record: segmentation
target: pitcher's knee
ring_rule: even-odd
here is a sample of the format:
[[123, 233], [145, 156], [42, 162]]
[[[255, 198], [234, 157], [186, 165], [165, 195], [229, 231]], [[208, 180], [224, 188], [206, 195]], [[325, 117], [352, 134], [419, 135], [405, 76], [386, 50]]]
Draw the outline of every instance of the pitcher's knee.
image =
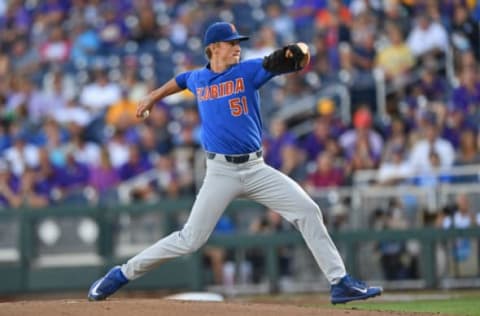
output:
[[188, 227], [184, 227], [179, 233], [182, 240], [184, 244], [186, 254], [187, 253], [192, 253], [199, 249], [207, 240], [209, 235], [207, 232], [192, 229]]
[[312, 201], [312, 202], [305, 205], [302, 209], [303, 214], [306, 219], [310, 218], [315, 217], [313, 218], [318, 218], [323, 221], [323, 218], [322, 213], [319, 207], [316, 203]]

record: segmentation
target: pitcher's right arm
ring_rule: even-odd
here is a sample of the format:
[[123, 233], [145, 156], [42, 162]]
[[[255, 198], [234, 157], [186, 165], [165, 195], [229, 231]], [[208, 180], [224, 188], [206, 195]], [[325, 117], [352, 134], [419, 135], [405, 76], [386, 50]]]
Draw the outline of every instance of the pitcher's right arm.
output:
[[160, 87], [152, 91], [147, 95], [141, 99], [137, 106], [136, 115], [138, 118], [142, 118], [145, 111], [150, 111], [155, 103], [168, 96], [174, 94], [183, 90], [182, 88], [178, 86], [177, 82], [174, 77]]

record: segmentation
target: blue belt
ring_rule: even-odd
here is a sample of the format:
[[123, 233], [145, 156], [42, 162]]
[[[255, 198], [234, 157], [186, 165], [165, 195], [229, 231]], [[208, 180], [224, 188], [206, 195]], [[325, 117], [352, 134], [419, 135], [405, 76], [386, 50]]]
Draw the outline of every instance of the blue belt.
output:
[[249, 161], [255, 159], [262, 157], [264, 151], [260, 150], [255, 152], [247, 154], [241, 155], [226, 155], [209, 152], [206, 152], [206, 154], [207, 158], [211, 160], [215, 159], [215, 157], [222, 157], [228, 162], [236, 164], [244, 163]]

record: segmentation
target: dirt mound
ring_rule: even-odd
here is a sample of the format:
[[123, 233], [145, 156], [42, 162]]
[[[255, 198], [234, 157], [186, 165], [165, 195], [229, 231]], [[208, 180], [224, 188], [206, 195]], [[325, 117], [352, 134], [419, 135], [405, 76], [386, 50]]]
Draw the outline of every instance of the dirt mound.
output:
[[192, 315], [223, 316], [227, 315], [232, 316], [256, 315], [267, 316], [318, 315], [341, 316], [364, 316], [397, 315], [401, 316], [412, 315], [435, 315], [430, 314], [365, 311], [347, 309], [334, 309], [330, 307], [317, 307], [281, 304], [248, 303], [240, 302], [203, 302], [179, 301], [160, 299], [139, 299], [135, 298], [121, 299], [114, 298], [101, 302], [90, 302], [79, 299], [46, 300], [40, 301], [36, 300], [9, 302], [0, 303], [0, 316], [54, 316], [58, 315], [65, 316], [105, 315], [126, 316], [136, 315], [151, 316], [173, 315], [177, 316]]

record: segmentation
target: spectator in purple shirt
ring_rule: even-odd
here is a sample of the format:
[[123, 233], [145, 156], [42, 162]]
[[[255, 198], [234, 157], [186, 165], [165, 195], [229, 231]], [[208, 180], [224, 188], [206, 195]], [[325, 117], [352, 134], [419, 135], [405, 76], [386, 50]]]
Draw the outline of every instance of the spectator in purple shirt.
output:
[[320, 117], [315, 120], [314, 127], [313, 131], [306, 136], [302, 144], [302, 148], [306, 150], [307, 156], [307, 161], [314, 161], [319, 154], [325, 150], [326, 141], [330, 138], [330, 126], [329, 121], [324, 119], [323, 117]]
[[[138, 6], [142, 5], [142, 1], [120, 0], [105, 0], [107, 1], [102, 1], [102, 5], [104, 5], [106, 9], [116, 12], [116, 16], [123, 18], [133, 13], [133, 9], [137, 7]], [[150, 5], [151, 8], [152, 1], [148, 0], [150, 1], [145, 1], [146, 5]]]
[[425, 67], [421, 72], [420, 82], [418, 86], [419, 92], [423, 95], [430, 101], [446, 101], [449, 90], [446, 80], [438, 75], [435, 69], [431, 67]]
[[476, 130], [476, 124], [466, 117], [462, 110], [458, 109], [452, 109], [446, 113], [445, 118], [445, 124], [440, 128], [441, 136], [447, 140], [452, 144], [455, 149], [459, 148], [461, 141], [461, 135], [463, 131], [469, 129]]
[[20, 182], [18, 178], [11, 172], [7, 161], [0, 160], [0, 208], [15, 208], [20, 206], [22, 202], [21, 197], [19, 193], [20, 189]]
[[475, 118], [475, 115], [478, 115], [480, 103], [480, 82], [478, 81], [476, 69], [471, 67], [464, 67], [460, 74], [460, 86], [459, 86], [453, 90], [451, 101], [451, 105], [454, 109], [458, 109], [462, 111], [465, 116]]
[[42, 21], [47, 25], [60, 25], [64, 19], [66, 14], [70, 7], [70, 0], [43, 0], [37, 9], [37, 14]]
[[291, 4], [287, 10], [293, 19], [298, 40], [303, 41], [310, 42], [312, 38], [314, 26], [315, 16], [317, 11], [327, 6], [327, 0], [296, 0], [291, 2]]
[[37, 172], [35, 169], [27, 168], [21, 177], [20, 187], [20, 191], [22, 200], [22, 206], [29, 208], [40, 208], [45, 207], [49, 205], [50, 197], [50, 189], [49, 184], [37, 178]]
[[323, 117], [321, 118], [328, 123], [329, 127], [330, 136], [336, 138], [337, 138], [347, 129], [337, 110], [337, 107], [335, 101], [329, 98], [322, 98], [318, 100], [316, 105], [318, 113]]
[[[153, 164], [149, 161], [147, 157], [142, 156], [139, 149], [137, 145], [131, 144], [129, 147], [129, 157], [127, 162], [121, 166], [118, 171], [120, 178], [123, 181], [130, 180], [139, 175], [153, 168]], [[140, 181], [132, 183], [132, 187], [130, 189], [130, 195], [131, 199], [138, 201], [145, 201], [155, 199], [158, 197], [154, 187], [155, 184]]]
[[111, 54], [120, 53], [122, 48], [122, 45], [127, 37], [128, 33], [128, 29], [124, 23], [122, 19], [119, 18], [119, 12], [110, 6], [105, 6], [102, 12], [103, 19], [103, 23], [99, 26], [98, 33], [100, 37], [101, 43], [101, 54], [107, 56]]
[[88, 183], [90, 175], [90, 171], [87, 165], [76, 161], [73, 153], [69, 152], [66, 157], [66, 164], [63, 168], [59, 169], [58, 179], [58, 183], [63, 194], [66, 199], [70, 194], [75, 194], [81, 191]]
[[62, 197], [60, 187], [61, 181], [63, 174], [61, 171], [61, 167], [55, 166], [52, 162], [50, 149], [46, 147], [39, 148], [39, 164], [36, 170], [36, 177], [37, 185], [42, 188], [39, 190], [44, 194], [49, 196], [50, 202], [55, 202]]
[[31, 26], [31, 17], [22, 1], [11, 1], [8, 6], [7, 12], [4, 16], [0, 16], [0, 30], [3, 30], [0, 33], [0, 41], [6, 48], [10, 49], [13, 43], [19, 38], [27, 36]]
[[376, 132], [372, 127], [373, 119], [370, 110], [366, 107], [361, 107], [354, 113], [353, 120], [353, 124], [354, 128], [343, 133], [340, 137], [339, 142], [348, 158], [352, 158], [359, 153], [359, 148], [365, 149], [369, 152], [368, 154], [372, 159], [377, 160], [381, 157], [383, 146], [383, 140], [379, 133]]
[[378, 167], [380, 160], [381, 156], [374, 151], [371, 143], [368, 138], [368, 135], [361, 133], [357, 136], [356, 141], [353, 146], [354, 146], [350, 156], [348, 156], [349, 160], [349, 172], [352, 177], [356, 170], [372, 169]]
[[390, 161], [392, 156], [395, 150], [393, 149], [403, 148], [407, 148], [408, 134], [408, 129], [404, 120], [400, 117], [393, 117], [385, 133], [386, 134], [385, 143], [384, 149], [382, 153], [383, 157], [381, 158], [385, 161]]
[[282, 156], [282, 165], [280, 170], [285, 174], [300, 183], [303, 183], [306, 177], [307, 171], [305, 156], [304, 152], [296, 146], [292, 145], [288, 145], [283, 147], [281, 154]]
[[286, 123], [280, 118], [276, 118], [272, 120], [270, 127], [270, 135], [266, 138], [264, 146], [266, 151], [265, 159], [268, 164], [276, 169], [280, 169], [282, 165], [282, 156], [281, 152], [283, 147], [289, 145], [295, 145], [296, 141], [294, 136], [291, 132], [287, 131]]
[[113, 168], [111, 163], [108, 150], [102, 147], [100, 154], [100, 161], [98, 165], [90, 166], [90, 173], [89, 184], [100, 194], [101, 194], [116, 186], [120, 181], [119, 175], [117, 171]]
[[172, 150], [173, 146], [173, 138], [168, 128], [168, 123], [173, 119], [169, 113], [167, 106], [163, 104], [157, 104], [155, 107], [155, 111], [151, 112], [149, 119], [146, 123], [149, 127], [155, 134], [155, 138], [157, 142], [156, 147], [156, 151], [160, 154], [167, 154]]
[[120, 180], [124, 181], [129, 179], [153, 168], [152, 163], [148, 159], [148, 157], [141, 156], [138, 146], [132, 143], [129, 147], [129, 157], [127, 162], [121, 166], [120, 166], [119, 170]]

